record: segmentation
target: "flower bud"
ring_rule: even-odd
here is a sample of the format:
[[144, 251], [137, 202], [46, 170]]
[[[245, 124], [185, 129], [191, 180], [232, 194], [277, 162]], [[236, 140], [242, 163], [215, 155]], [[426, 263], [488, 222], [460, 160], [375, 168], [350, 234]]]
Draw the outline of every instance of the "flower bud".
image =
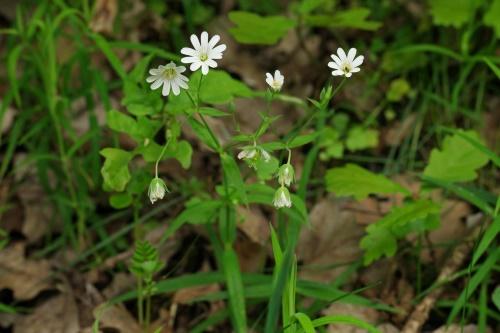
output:
[[292, 165], [288, 163], [286, 163], [279, 168], [278, 173], [278, 179], [279, 183], [283, 186], [290, 186], [290, 184], [294, 182], [294, 178], [295, 174], [294, 173], [294, 169]]
[[288, 208], [292, 206], [291, 197], [289, 192], [287, 188], [283, 186], [281, 186], [276, 192], [274, 197], [273, 204], [276, 208], [288, 207]]
[[153, 205], [158, 199], [162, 200], [165, 194], [165, 193], [170, 192], [169, 191], [166, 185], [163, 180], [157, 177], [155, 177], [151, 182], [149, 187], [148, 194], [150, 200]]

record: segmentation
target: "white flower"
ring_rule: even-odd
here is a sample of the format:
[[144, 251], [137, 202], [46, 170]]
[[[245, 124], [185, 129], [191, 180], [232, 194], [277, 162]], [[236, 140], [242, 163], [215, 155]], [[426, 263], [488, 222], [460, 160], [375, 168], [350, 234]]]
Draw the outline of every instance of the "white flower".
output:
[[152, 76], [147, 77], [146, 82], [151, 83], [151, 89], [155, 90], [163, 85], [162, 92], [162, 96], [168, 96], [170, 92], [170, 88], [173, 91], [174, 95], [179, 95], [181, 89], [179, 88], [188, 89], [188, 78], [181, 74], [187, 69], [183, 66], [176, 66], [175, 62], [171, 62], [165, 66], [161, 65], [157, 68], [150, 69], [148, 73]]
[[290, 194], [287, 188], [283, 186], [281, 186], [276, 192], [274, 197], [273, 204], [276, 208], [279, 208], [286, 207], [290, 208], [292, 205]]
[[339, 48], [337, 50], [337, 55], [333, 54], [332, 53], [331, 57], [334, 61], [328, 62], [328, 67], [333, 68], [332, 75], [335, 76], [340, 76], [351, 77], [352, 73], [359, 72], [360, 70], [359, 66], [363, 63], [364, 57], [363, 55], [356, 57], [356, 48], [351, 48], [348, 52], [347, 57], [343, 49]]
[[279, 69], [274, 72], [274, 78], [271, 73], [266, 73], [266, 83], [276, 92], [280, 91], [283, 85], [284, 81], [284, 76], [280, 73]]
[[264, 162], [266, 162], [266, 163], [270, 161], [271, 157], [269, 153], [267, 151], [262, 148], [260, 148], [261, 157], [263, 158]]
[[155, 177], [151, 182], [148, 191], [148, 195], [151, 202], [153, 204], [158, 200], [164, 199], [163, 198], [166, 192], [170, 192], [169, 191], [167, 187], [163, 180], [157, 177]]
[[250, 160], [257, 156], [257, 149], [254, 147], [246, 147], [237, 155], [238, 159], [248, 159]]
[[208, 33], [204, 31], [201, 34], [200, 40], [194, 33], [190, 38], [191, 42], [194, 48], [189, 48], [185, 47], [181, 49], [181, 53], [188, 56], [182, 58], [181, 61], [186, 64], [190, 64], [190, 71], [196, 71], [201, 67], [202, 74], [205, 75], [209, 73], [209, 67], [216, 68], [217, 64], [215, 60], [222, 58], [222, 52], [226, 49], [226, 45], [223, 44], [216, 46], [220, 39], [220, 35], [215, 35], [208, 41]]
[[288, 163], [281, 166], [278, 171], [278, 180], [281, 185], [284, 186], [284, 185], [289, 186], [294, 180], [295, 175], [293, 166]]

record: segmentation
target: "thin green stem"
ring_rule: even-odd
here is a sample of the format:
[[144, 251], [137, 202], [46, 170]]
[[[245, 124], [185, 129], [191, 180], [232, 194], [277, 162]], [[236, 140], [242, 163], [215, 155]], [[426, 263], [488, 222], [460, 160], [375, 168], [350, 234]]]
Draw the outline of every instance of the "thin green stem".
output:
[[159, 163], [161, 160], [170, 142], [170, 141], [168, 138], [167, 141], [163, 147], [163, 148], [155, 164], [155, 178], [158, 178], [158, 167]]

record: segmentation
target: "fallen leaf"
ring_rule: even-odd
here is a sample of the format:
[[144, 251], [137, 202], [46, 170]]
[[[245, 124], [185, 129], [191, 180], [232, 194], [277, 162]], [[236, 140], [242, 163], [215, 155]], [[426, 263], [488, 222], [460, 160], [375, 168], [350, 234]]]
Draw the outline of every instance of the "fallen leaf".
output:
[[99, 33], [112, 34], [113, 30], [114, 21], [117, 13], [117, 0], [97, 0], [94, 5], [94, 10], [92, 18], [91, 17], [90, 27], [93, 31]]
[[345, 200], [336, 198], [328, 198], [320, 201], [315, 205], [311, 211], [310, 216], [311, 227], [303, 230], [300, 236], [297, 252], [299, 259], [303, 261], [304, 265], [300, 272], [300, 276], [305, 279], [309, 279], [324, 282], [330, 282], [346, 269], [341, 265], [349, 263], [359, 258], [362, 253], [359, 247], [359, 242], [364, 233], [364, 228], [355, 222], [355, 217], [352, 211], [347, 210], [343, 208]]
[[78, 333], [80, 329], [77, 311], [77, 306], [71, 293], [62, 293], [50, 299], [34, 309], [34, 312], [28, 315], [21, 317], [14, 325], [13, 333]]
[[[452, 324], [448, 326], [443, 326], [433, 331], [433, 333], [478, 333], [479, 331], [476, 325], [474, 324], [470, 324], [462, 327], [464, 328], [462, 329], [461, 325], [456, 324]], [[492, 332], [491, 328], [487, 327], [485, 332], [482, 333], [488, 333]]]
[[123, 306], [118, 304], [114, 305], [110, 305], [105, 303], [96, 308], [94, 311], [94, 316], [99, 322], [99, 326], [102, 330], [107, 329], [112, 329], [116, 330], [121, 333], [139, 333], [143, 332], [143, 331], [137, 322], [127, 310]]
[[241, 223], [237, 224], [238, 228], [244, 232], [253, 242], [263, 245], [267, 245], [270, 235], [269, 222], [262, 213], [260, 209], [256, 207], [245, 207], [239, 206], [237, 209], [237, 214], [241, 219]]
[[267, 255], [267, 251], [265, 247], [245, 237], [239, 237], [234, 245], [239, 261], [240, 268], [242, 272], [260, 272], [264, 266]]
[[51, 280], [50, 265], [47, 260], [33, 260], [25, 258], [25, 244], [17, 242], [12, 244], [8, 247], [0, 251], [0, 290], [5, 288], [12, 289], [15, 300], [26, 300], [31, 299], [43, 290], [50, 289], [54, 286]]

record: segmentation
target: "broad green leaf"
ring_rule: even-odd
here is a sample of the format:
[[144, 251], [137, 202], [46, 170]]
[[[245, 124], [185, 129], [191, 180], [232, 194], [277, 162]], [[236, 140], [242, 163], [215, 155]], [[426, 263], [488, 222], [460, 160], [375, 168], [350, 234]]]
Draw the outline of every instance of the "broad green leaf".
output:
[[106, 122], [109, 128], [115, 131], [119, 132], [128, 133], [132, 133], [136, 131], [136, 123], [135, 119], [125, 114], [114, 109], [113, 109], [106, 113]]
[[[440, 206], [429, 200], [419, 200], [393, 209], [390, 213], [375, 223], [370, 225], [366, 229], [367, 235], [363, 237], [359, 246], [365, 250], [364, 261], [365, 265], [369, 264], [373, 261], [378, 259], [384, 255], [390, 257], [394, 255], [397, 249], [397, 238], [402, 238], [412, 232], [421, 232], [423, 226], [427, 226], [431, 228], [435, 227], [435, 223], [423, 223], [415, 224], [414, 221], [426, 219], [430, 215], [434, 215], [440, 213]], [[412, 222], [416, 229], [415, 231], [410, 228]]]
[[192, 129], [200, 140], [209, 147], [216, 151], [217, 151], [218, 144], [217, 143], [212, 136], [207, 128], [199, 121], [192, 117], [188, 117], [188, 121]]
[[150, 115], [159, 113], [161, 109], [163, 103], [161, 95], [156, 91], [152, 91], [148, 88], [143, 88], [137, 85], [137, 83], [131, 80], [125, 80], [123, 89], [124, 93], [124, 97], [121, 102], [127, 109], [128, 112], [134, 115], [139, 116]]
[[492, 300], [495, 305], [500, 312], [500, 285], [498, 285], [494, 290], [492, 294]]
[[300, 147], [309, 143], [310, 143], [316, 139], [320, 133], [321, 132], [314, 132], [309, 134], [301, 135], [297, 136], [291, 140], [288, 145], [289, 148], [295, 148]]
[[392, 81], [386, 94], [386, 97], [389, 101], [394, 102], [398, 102], [402, 100], [411, 90], [411, 88], [407, 80], [406, 80], [402, 78], [399, 78]]
[[344, 151], [344, 144], [340, 140], [340, 135], [339, 130], [335, 129], [331, 127], [327, 127], [322, 130], [319, 145], [324, 149], [319, 155], [320, 159], [324, 161], [328, 160], [332, 158], [342, 158]]
[[378, 138], [379, 134], [378, 130], [374, 129], [367, 129], [361, 126], [353, 126], [348, 132], [346, 143], [346, 147], [351, 151], [363, 150], [364, 149], [376, 147], [378, 144]]
[[[436, 148], [431, 151], [429, 162], [423, 173], [424, 175], [441, 180], [452, 182], [464, 182], [474, 180], [477, 176], [476, 170], [487, 164], [490, 158], [487, 155], [475, 147], [465, 139], [459, 135], [456, 134], [451, 136], [447, 136], [444, 140], [442, 150]], [[475, 141], [481, 142], [477, 133], [473, 131], [464, 131], [463, 134], [468, 136]]]
[[480, 2], [476, 0], [429, 0], [431, 15], [433, 16], [433, 20], [435, 24], [439, 25], [459, 27], [468, 22], [473, 17], [477, 7]]
[[[169, 144], [169, 145], [163, 155], [162, 160], [170, 158], [174, 158], [178, 160], [181, 165], [184, 169], [188, 169], [191, 164], [192, 152], [192, 148], [189, 142], [183, 140], [173, 144]], [[155, 142], [151, 141], [147, 145], [143, 145], [137, 148], [136, 152], [141, 154], [146, 162], [156, 162], [160, 155], [163, 148], [164, 147], [159, 145]]]
[[118, 192], [122, 192], [129, 181], [131, 177], [129, 172], [128, 165], [134, 154], [117, 148], [104, 148], [99, 152], [105, 157], [105, 161], [101, 171], [104, 181], [106, 187], [110, 189]]
[[237, 11], [233, 11], [229, 13], [229, 19], [236, 24], [236, 27], [230, 28], [229, 31], [238, 42], [248, 44], [260, 44], [271, 45], [277, 43], [288, 31], [296, 26], [296, 21], [282, 16], [272, 16], [264, 17], [249, 12]]
[[486, 12], [483, 19], [484, 24], [493, 28], [496, 36], [498, 38], [500, 38], [500, 0], [493, 0], [490, 7], [489, 8]]
[[372, 31], [377, 29], [381, 26], [381, 22], [366, 20], [370, 13], [370, 10], [366, 8], [361, 7], [359, 8], [354, 8], [342, 11], [338, 11], [333, 15], [313, 15], [305, 16], [305, 23], [310, 26], [317, 27], [344, 28], [352, 28]]
[[198, 95], [198, 88], [200, 85], [200, 79], [202, 79], [200, 90], [200, 98], [202, 102], [210, 104], [222, 104], [231, 102], [236, 97], [248, 97], [252, 95], [252, 91], [242, 82], [231, 77], [227, 72], [220, 70], [210, 70], [208, 74], [203, 76], [199, 70], [191, 76], [189, 84], [191, 94], [196, 98]]
[[310, 318], [306, 314], [302, 313], [298, 312], [300, 313], [295, 313], [294, 316], [296, 319], [300, 324], [305, 333], [314, 333], [316, 332], [314, 328], [314, 326]]
[[364, 199], [370, 194], [379, 194], [402, 193], [406, 195], [410, 194], [408, 190], [398, 184], [393, 182], [382, 175], [375, 174], [361, 167], [354, 164], [347, 164], [347, 166], [329, 169], [326, 175], [326, 180], [327, 190], [334, 193], [339, 196], [353, 196], [358, 200]]
[[113, 208], [118, 209], [122, 209], [127, 207], [131, 205], [132, 201], [132, 197], [129, 193], [125, 192], [121, 193], [117, 193], [110, 196], [109, 201], [110, 204]]
[[269, 180], [273, 178], [276, 174], [277, 171], [279, 167], [279, 161], [273, 156], [272, 155], [270, 161], [266, 161], [262, 158], [261, 158], [256, 162], [255, 167], [257, 174], [258, 178], [262, 180]]

